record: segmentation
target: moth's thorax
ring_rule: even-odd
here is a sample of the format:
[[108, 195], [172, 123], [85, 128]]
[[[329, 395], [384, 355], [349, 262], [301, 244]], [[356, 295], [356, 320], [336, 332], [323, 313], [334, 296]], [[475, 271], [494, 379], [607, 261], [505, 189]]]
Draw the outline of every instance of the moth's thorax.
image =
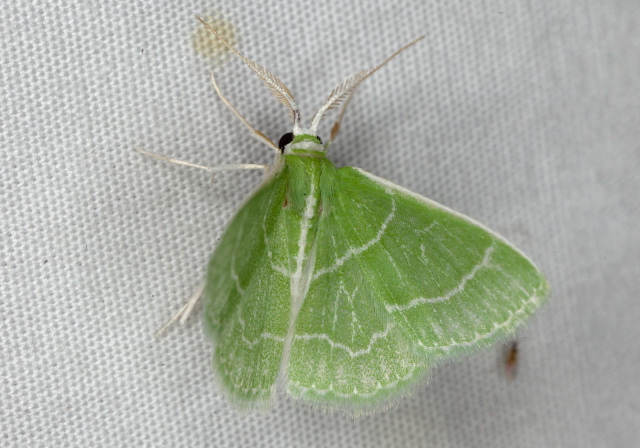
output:
[[301, 134], [295, 136], [291, 143], [287, 144], [284, 148], [283, 155], [295, 155], [321, 158], [325, 158], [325, 148], [320, 139], [316, 135], [308, 134]]

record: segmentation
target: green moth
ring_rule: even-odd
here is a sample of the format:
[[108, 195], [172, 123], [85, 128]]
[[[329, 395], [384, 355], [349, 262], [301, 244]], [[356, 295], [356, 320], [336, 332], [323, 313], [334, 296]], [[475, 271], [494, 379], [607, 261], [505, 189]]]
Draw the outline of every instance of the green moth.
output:
[[[206, 167], [142, 152], [163, 160], [215, 172], [237, 169], [265, 169], [265, 178], [232, 219], [210, 260], [204, 284], [172, 320], [185, 320], [199, 298], [203, 297], [206, 328], [215, 341], [214, 370], [221, 389], [231, 402], [241, 409], [267, 409], [282, 392], [324, 409], [339, 409], [352, 414], [363, 414], [406, 394], [440, 362], [505, 340], [544, 303], [551, 289], [544, 275], [531, 260], [502, 237], [464, 215], [360, 169], [350, 167], [336, 168], [325, 152], [338, 133], [346, 105], [360, 83], [417, 40], [402, 48], [377, 66], [353, 76], [334, 89], [306, 128], [302, 127], [298, 107], [289, 89], [266, 69], [240, 54], [208, 24], [197, 18], [259, 76], [276, 98], [287, 108], [293, 122], [293, 132], [285, 134], [277, 145], [251, 126], [223, 96], [213, 76], [213, 84], [221, 99], [251, 131], [253, 136], [273, 149], [276, 158], [271, 166], [247, 164]], [[316, 131], [326, 111], [343, 106], [328, 142], [323, 143]]]

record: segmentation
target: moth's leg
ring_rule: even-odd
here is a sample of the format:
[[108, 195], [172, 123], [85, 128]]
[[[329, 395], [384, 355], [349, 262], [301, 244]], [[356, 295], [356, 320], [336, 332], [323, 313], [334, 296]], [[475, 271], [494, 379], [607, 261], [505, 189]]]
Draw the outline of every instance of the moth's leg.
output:
[[157, 154], [151, 153], [140, 148], [136, 147], [135, 149], [142, 154], [168, 163], [200, 169], [213, 173], [238, 170], [267, 170], [270, 165], [252, 164], [231, 164], [223, 165], [205, 166], [181, 160], [170, 158]]
[[268, 137], [256, 129], [251, 125], [248, 122], [228, 100], [222, 93], [216, 81], [213, 71], [211, 74], [211, 80], [215, 90], [218, 95], [223, 102], [234, 114], [250, 131], [253, 137], [265, 144], [273, 149], [278, 156], [279, 156], [281, 152], [277, 145], [271, 141]]
[[184, 325], [191, 314], [195, 306], [203, 294], [205, 286], [204, 281], [197, 289], [194, 293], [177, 313], [161, 328], [155, 333], [154, 337], [158, 338], [164, 334], [170, 327], [178, 321], [179, 321], [181, 325]]
[[341, 122], [349, 102], [360, 84], [366, 79], [382, 67], [399, 54], [425, 37], [421, 36], [398, 50], [391, 55], [378, 65], [368, 70], [361, 72], [355, 76], [350, 78], [333, 91], [325, 103], [317, 112], [312, 120], [311, 129], [316, 131], [325, 112], [337, 106], [340, 101], [344, 100], [340, 114], [332, 128], [329, 141], [325, 145], [326, 150], [337, 135], [340, 129]]
[[328, 148], [336, 137], [340, 130], [342, 120], [344, 116], [347, 107], [349, 103], [355, 94], [355, 90], [348, 96], [343, 104], [338, 117], [332, 127], [329, 141], [326, 142], [325, 146], [325, 150]]

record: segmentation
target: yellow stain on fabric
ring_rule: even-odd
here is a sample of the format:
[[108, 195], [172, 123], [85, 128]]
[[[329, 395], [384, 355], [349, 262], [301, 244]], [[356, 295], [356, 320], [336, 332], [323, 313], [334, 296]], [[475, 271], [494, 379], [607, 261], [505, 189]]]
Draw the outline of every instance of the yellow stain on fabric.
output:
[[[197, 53], [215, 62], [221, 62], [226, 59], [229, 49], [223, 43], [218, 40], [214, 34], [198, 22], [196, 22], [192, 38], [193, 47]], [[232, 46], [236, 45], [235, 27], [230, 23], [223, 20], [214, 14], [209, 14], [201, 17], [225, 38]]]

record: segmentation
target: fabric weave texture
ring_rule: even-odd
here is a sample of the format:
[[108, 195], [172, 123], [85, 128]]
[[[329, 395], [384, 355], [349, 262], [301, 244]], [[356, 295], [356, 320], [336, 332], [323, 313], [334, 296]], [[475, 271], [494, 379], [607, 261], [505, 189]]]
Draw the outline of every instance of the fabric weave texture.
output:
[[[640, 224], [640, 13], [635, 0], [610, 2], [501, 0], [486, 2], [367, 1], [165, 2], [70, 2], [47, 0], [0, 7], [0, 346], [0, 445], [4, 447], [166, 446], [177, 447], [615, 447], [635, 446], [640, 437], [639, 328]], [[497, 347], [436, 368], [429, 384], [387, 410], [359, 419], [318, 412], [288, 399], [279, 400], [268, 414], [239, 415], [217, 391], [211, 371], [212, 346], [203, 333], [200, 313], [156, 342], [152, 334], [181, 306], [202, 279], [209, 256], [233, 212], [261, 178], [257, 172], [218, 174], [214, 181], [202, 171], [163, 164], [134, 152], [135, 147], [200, 164], [271, 163], [270, 150], [256, 142], [216, 97], [208, 75], [214, 69], [223, 92], [254, 126], [276, 141], [291, 128], [285, 110], [246, 67], [230, 55], [210, 57], [195, 52], [192, 37], [200, 26], [193, 14], [219, 18], [230, 25], [238, 49], [275, 73], [293, 91], [307, 121], [334, 87], [349, 76], [373, 65], [421, 34], [428, 37], [365, 81], [351, 103], [329, 157], [339, 166], [357, 166], [468, 215], [500, 233], [529, 255], [548, 276], [553, 290], [549, 305], [520, 334], [516, 379], [505, 378], [505, 347]], [[321, 136], [327, 139], [333, 116], [326, 118]]]

